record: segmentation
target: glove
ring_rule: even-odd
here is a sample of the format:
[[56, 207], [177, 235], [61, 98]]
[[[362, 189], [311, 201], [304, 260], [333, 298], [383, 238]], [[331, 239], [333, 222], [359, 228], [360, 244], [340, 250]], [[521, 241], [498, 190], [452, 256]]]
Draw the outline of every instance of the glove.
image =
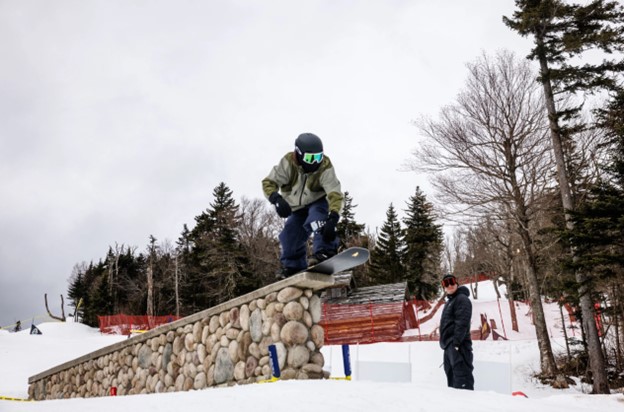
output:
[[333, 242], [336, 238], [336, 226], [338, 222], [339, 218], [339, 214], [336, 212], [331, 212], [326, 220], [324, 225], [321, 229], [321, 233], [324, 241], [330, 243], [328, 242]]
[[283, 198], [278, 192], [274, 192], [269, 196], [269, 200], [271, 204], [275, 205], [277, 213], [280, 217], [285, 218], [291, 215], [292, 211], [290, 206]]

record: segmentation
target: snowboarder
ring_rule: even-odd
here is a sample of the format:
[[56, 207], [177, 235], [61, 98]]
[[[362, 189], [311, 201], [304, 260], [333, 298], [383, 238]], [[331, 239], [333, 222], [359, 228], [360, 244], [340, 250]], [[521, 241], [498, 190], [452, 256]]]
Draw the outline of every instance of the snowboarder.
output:
[[442, 278], [442, 285], [447, 295], [447, 300], [441, 316], [439, 331], [440, 331], [440, 346], [444, 351], [443, 361], [448, 386], [458, 389], [474, 390], [473, 361], [472, 343], [470, 333], [470, 325], [472, 313], [472, 305], [469, 299], [470, 293], [466, 286], [459, 286], [456, 277], [450, 273]]
[[[329, 157], [325, 156], [321, 139], [313, 133], [303, 133], [296, 138], [294, 151], [285, 155], [262, 182], [263, 191], [266, 198], [274, 205], [279, 216], [287, 219], [284, 227], [279, 236], [281, 251], [280, 259], [281, 265], [278, 277], [285, 278], [307, 268], [308, 264], [313, 265], [334, 256], [337, 251], [338, 243], [336, 228], [343, 207], [344, 199], [341, 186]], [[307, 260], [307, 239], [313, 234], [312, 256]]]

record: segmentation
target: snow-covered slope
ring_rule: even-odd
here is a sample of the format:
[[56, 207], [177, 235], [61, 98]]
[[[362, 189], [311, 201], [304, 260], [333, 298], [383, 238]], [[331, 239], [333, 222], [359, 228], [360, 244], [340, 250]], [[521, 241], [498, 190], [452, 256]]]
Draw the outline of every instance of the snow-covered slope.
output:
[[[82, 412], [199, 410], [272, 412], [278, 410], [362, 412], [367, 411], [493, 411], [530, 412], [623, 411], [624, 398], [622, 394], [595, 396], [581, 393], [588, 388], [575, 387], [561, 392], [540, 385], [530, 377], [539, 367], [539, 356], [526, 306], [520, 305], [518, 312], [521, 332], [512, 334], [509, 319], [502, 318], [511, 341], [482, 341], [474, 343], [476, 387], [482, 387], [474, 392], [446, 389], [444, 373], [441, 367], [442, 354], [436, 342], [387, 343], [370, 345], [351, 346], [351, 359], [354, 371], [354, 381], [280, 381], [275, 383], [238, 386], [180, 393], [36, 402], [0, 401], [0, 411]], [[58, 364], [118, 341], [126, 337], [100, 335], [97, 330], [73, 323], [45, 323], [38, 326], [44, 335], [29, 335], [27, 331], [16, 333], [0, 332], [0, 396], [27, 397], [28, 377]], [[473, 301], [475, 317], [473, 321], [478, 323], [479, 313], [485, 312], [498, 323], [498, 304], [490, 286], [484, 283], [479, 286], [479, 299]], [[560, 315], [557, 305], [547, 305], [546, 310], [555, 350], [564, 351], [557, 319]], [[343, 374], [341, 350], [336, 347], [325, 347], [326, 369], [331, 370], [334, 377]], [[512, 391], [523, 391], [529, 399], [505, 393], [497, 393], [492, 385], [492, 378], [507, 382]], [[388, 370], [407, 372], [401, 382], [382, 382]], [[501, 301], [501, 309], [508, 308], [506, 301]], [[432, 327], [437, 324], [438, 318], [430, 320]]]

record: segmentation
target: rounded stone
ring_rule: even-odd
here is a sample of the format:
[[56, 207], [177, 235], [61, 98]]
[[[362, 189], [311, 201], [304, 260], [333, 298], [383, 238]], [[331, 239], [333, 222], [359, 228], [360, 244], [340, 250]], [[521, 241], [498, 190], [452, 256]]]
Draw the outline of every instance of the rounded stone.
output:
[[303, 320], [304, 324], [308, 327], [311, 327], [313, 324], [312, 317], [309, 312], [310, 311], [305, 311], [303, 316]]
[[151, 366], [152, 360], [152, 352], [151, 348], [147, 345], [143, 345], [139, 351], [138, 354], [138, 365], [142, 368], [147, 368]]
[[229, 311], [229, 320], [232, 325], [235, 326], [239, 325], [240, 319], [240, 312], [239, 308], [235, 307]]
[[205, 388], [207, 383], [206, 374], [203, 372], [199, 372], [195, 377], [193, 387], [196, 390]]
[[259, 342], [262, 338], [262, 313], [260, 309], [256, 309], [251, 315], [249, 329], [250, 329], [251, 337], [254, 342]]
[[255, 371], [258, 366], [258, 361], [255, 357], [251, 356], [249, 356], [246, 361], [245, 364], [245, 376], [249, 378], [250, 377], [254, 375]]
[[213, 316], [212, 316], [209, 323], [209, 327], [210, 333], [215, 333], [219, 327], [219, 316], [215, 315]]
[[234, 370], [234, 379], [237, 381], [241, 381], [245, 379], [246, 367], [246, 363], [242, 361], [236, 363]]
[[307, 347], [300, 345], [296, 345], [288, 350], [288, 356], [287, 361], [288, 365], [297, 368], [301, 367], [303, 365], [308, 363], [310, 359], [310, 353]]
[[311, 315], [313, 323], [319, 323], [321, 319], [322, 311], [322, 305], [321, 300], [317, 295], [313, 295], [310, 299], [309, 307], [309, 311]]
[[293, 287], [287, 287], [283, 289], [278, 293], [277, 298], [278, 302], [285, 303], [298, 299], [303, 293], [301, 289]]
[[204, 344], [200, 344], [198, 345], [197, 346], [197, 354], [199, 363], [203, 363], [207, 355], [206, 350], [206, 348]]
[[195, 343], [193, 334], [187, 334], [184, 339], [184, 346], [187, 352], [193, 351], [195, 347]]
[[259, 344], [254, 342], [252, 343], [251, 343], [248, 349], [249, 354], [259, 359], [261, 358], [261, 354], [259, 346]]
[[320, 366], [320, 367], [324, 366], [324, 355], [320, 352], [314, 352], [311, 357], [310, 362]]
[[247, 357], [250, 345], [252, 344], [252, 341], [251, 336], [249, 332], [244, 332], [240, 338], [238, 349], [238, 355], [239, 359], [244, 359]]
[[271, 337], [273, 341], [279, 341], [280, 339], [280, 335], [281, 329], [278, 323], [273, 323], [271, 327], [270, 334]]
[[193, 388], [194, 383], [194, 379], [190, 377], [187, 377], [184, 382], [183, 389], [184, 391], [188, 391]]
[[228, 348], [228, 351], [232, 362], [237, 362], [239, 359], [239, 355], [238, 351], [239, 347], [239, 343], [235, 340], [231, 341], [230, 341]]
[[173, 352], [176, 356], [177, 355], [183, 350], [184, 346], [184, 341], [180, 336], [176, 336], [173, 342]]
[[302, 319], [304, 311], [303, 306], [299, 302], [295, 301], [291, 301], [285, 305], [283, 310], [283, 314], [286, 319], [290, 321], [297, 321]]
[[307, 341], [308, 337], [308, 330], [305, 325], [299, 322], [295, 321], [290, 321], [285, 324], [280, 333], [280, 337], [282, 342], [289, 346], [298, 345], [302, 345]]
[[243, 305], [240, 310], [239, 317], [240, 325], [242, 330], [247, 331], [249, 330], [249, 326], [250, 318], [251, 313], [248, 306], [247, 305]]
[[203, 325], [201, 321], [197, 321], [193, 326], [193, 329], [192, 336], [195, 343], [197, 343], [201, 342], [201, 340], [203, 329]]
[[320, 348], [323, 346], [324, 342], [324, 331], [323, 327], [317, 324], [318, 325], [313, 325], [311, 329], [311, 339], [314, 344], [316, 348]]
[[227, 348], [222, 348], [218, 351], [215, 363], [214, 378], [214, 382], [218, 385], [232, 380], [234, 375], [234, 365], [228, 352]]

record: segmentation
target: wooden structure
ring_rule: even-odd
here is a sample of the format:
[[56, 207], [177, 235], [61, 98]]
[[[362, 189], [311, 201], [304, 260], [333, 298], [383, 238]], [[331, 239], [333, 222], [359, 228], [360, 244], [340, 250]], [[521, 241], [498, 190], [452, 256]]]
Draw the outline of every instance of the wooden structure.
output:
[[335, 276], [335, 286], [324, 291], [322, 313], [320, 325], [325, 329], [325, 345], [352, 344], [363, 344], [377, 342], [385, 342], [400, 341], [402, 336], [408, 325], [406, 319], [407, 299], [407, 282], [360, 288], [354, 288], [350, 273]]

